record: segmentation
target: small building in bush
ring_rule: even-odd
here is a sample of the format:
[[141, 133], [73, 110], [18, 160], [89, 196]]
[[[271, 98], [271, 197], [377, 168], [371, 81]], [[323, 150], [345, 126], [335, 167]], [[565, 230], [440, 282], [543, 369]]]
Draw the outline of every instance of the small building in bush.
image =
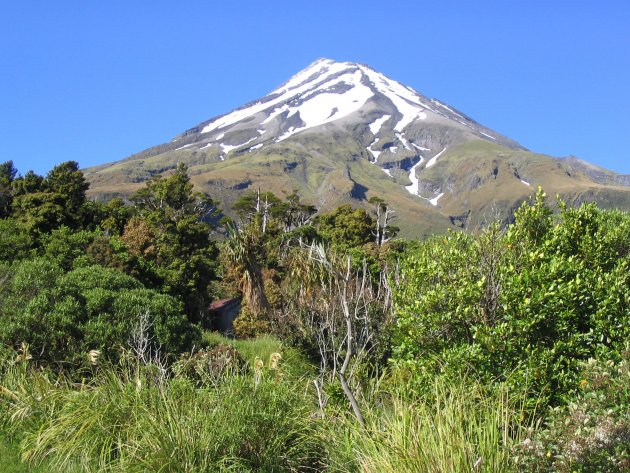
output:
[[233, 335], [233, 322], [240, 310], [241, 302], [241, 298], [234, 298], [217, 300], [211, 303], [208, 308], [208, 314], [207, 321], [204, 325], [211, 330], [218, 331], [225, 335]]

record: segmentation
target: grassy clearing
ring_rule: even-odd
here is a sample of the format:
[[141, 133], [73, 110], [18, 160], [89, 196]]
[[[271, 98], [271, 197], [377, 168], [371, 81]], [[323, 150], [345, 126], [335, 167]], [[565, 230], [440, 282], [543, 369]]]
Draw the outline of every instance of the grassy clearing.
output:
[[276, 338], [269, 335], [262, 335], [254, 339], [250, 339], [242, 340], [225, 337], [218, 333], [214, 332], [204, 332], [202, 339], [212, 347], [219, 345], [228, 345], [234, 347], [247, 363], [250, 368], [254, 363], [257, 357], [267, 365], [270, 358], [273, 353], [280, 353], [282, 356], [284, 372], [292, 378], [297, 379], [306, 376], [314, 376], [315, 368], [313, 364], [298, 350], [292, 347], [286, 345]]

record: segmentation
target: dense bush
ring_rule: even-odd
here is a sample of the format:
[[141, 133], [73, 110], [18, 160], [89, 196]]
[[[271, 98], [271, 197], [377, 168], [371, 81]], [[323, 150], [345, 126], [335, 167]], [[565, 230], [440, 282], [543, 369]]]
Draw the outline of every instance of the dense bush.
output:
[[3, 290], [3, 302], [0, 308], [0, 343], [16, 346], [27, 342], [35, 359], [63, 362], [79, 362], [89, 350], [98, 350], [109, 359], [115, 359], [120, 349], [128, 346], [128, 340], [141, 315], [149, 313], [151, 324], [148, 334], [155, 348], [159, 348], [164, 354], [186, 352], [199, 338], [199, 331], [189, 323], [183, 314], [181, 304], [174, 298], [143, 287], [138, 281], [120, 272], [99, 266], [92, 266], [75, 269], [65, 274], [58, 261], [45, 258], [37, 258], [14, 264], [10, 269], [10, 281]]
[[32, 239], [26, 228], [13, 219], [2, 219], [0, 222], [0, 261], [10, 262], [27, 256], [32, 244]]
[[394, 345], [394, 361], [409, 368], [414, 385], [421, 390], [438, 371], [457, 377], [464, 371], [472, 371], [486, 381], [507, 381], [511, 386], [530, 390], [532, 403], [541, 402], [561, 403], [577, 386], [580, 361], [592, 357], [618, 358], [622, 345], [630, 336], [630, 216], [621, 212], [600, 210], [591, 203], [574, 209], [564, 207], [557, 217], [553, 216], [540, 191], [534, 204], [525, 204], [517, 211], [515, 223], [504, 231], [495, 225], [476, 236], [460, 233], [432, 239], [410, 253], [402, 263], [401, 274], [395, 297], [398, 320], [397, 336]]

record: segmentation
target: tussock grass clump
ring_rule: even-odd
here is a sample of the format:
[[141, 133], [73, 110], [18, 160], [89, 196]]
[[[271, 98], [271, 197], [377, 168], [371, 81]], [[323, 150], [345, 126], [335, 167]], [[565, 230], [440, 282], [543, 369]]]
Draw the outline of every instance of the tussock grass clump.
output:
[[366, 430], [360, 428], [353, 418], [346, 416], [337, 419], [333, 424], [334, 433], [327, 438], [333, 439], [328, 443], [331, 460], [330, 471], [341, 472], [351, 471], [405, 473], [505, 472], [513, 469], [509, 450], [519, 436], [518, 422], [520, 402], [504, 392], [492, 392], [471, 381], [462, 380], [459, 385], [437, 379], [428, 397], [412, 402], [408, 401], [396, 394], [379, 394], [380, 402], [372, 402], [370, 408], [365, 411]]

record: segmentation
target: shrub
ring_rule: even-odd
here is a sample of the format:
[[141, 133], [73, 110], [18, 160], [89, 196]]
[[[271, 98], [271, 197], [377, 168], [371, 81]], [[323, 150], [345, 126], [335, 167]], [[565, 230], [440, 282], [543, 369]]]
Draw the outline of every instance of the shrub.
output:
[[257, 315], [253, 314], [247, 305], [243, 304], [240, 311], [233, 324], [233, 327], [235, 335], [241, 338], [253, 338], [259, 335], [269, 333], [270, 329], [268, 318], [266, 313], [261, 313]]
[[117, 271], [99, 266], [93, 266], [76, 269], [65, 274], [57, 262], [42, 258], [38, 258], [15, 265], [5, 299], [0, 307], [0, 342], [16, 347], [23, 343], [28, 344], [34, 357], [47, 361], [65, 361], [80, 364], [88, 350], [100, 350], [106, 358], [116, 359], [121, 348], [126, 346], [131, 332], [141, 315], [149, 312], [151, 319], [148, 336], [152, 341], [154, 348], [160, 348], [164, 354], [185, 352], [194, 344], [200, 342], [200, 331], [187, 321], [180, 303], [174, 298], [143, 287], [138, 281]]
[[626, 352], [622, 361], [617, 363], [613, 361], [603, 362], [592, 359], [582, 365], [584, 369], [581, 377], [578, 394], [567, 406], [557, 407], [551, 410], [541, 429], [532, 432], [514, 449], [520, 471], [557, 472], [561, 473], [612, 472], [626, 472], [630, 470], [630, 352]]
[[226, 344], [220, 344], [210, 348], [202, 349], [191, 355], [183, 354], [178, 362], [173, 365], [172, 369], [176, 376], [183, 377], [192, 380], [200, 386], [207, 385], [212, 385], [218, 382], [225, 378], [242, 371], [245, 363], [242, 357], [234, 347]]
[[630, 238], [630, 214], [601, 210], [591, 204], [574, 209], [564, 208], [555, 221], [540, 192], [535, 203], [525, 204], [517, 211], [515, 224], [502, 231], [496, 224], [477, 235], [455, 234], [429, 240], [402, 260], [400, 279], [395, 287], [395, 304], [398, 317], [393, 360], [414, 372], [413, 381], [418, 389], [423, 389], [438, 372], [457, 378], [466, 371], [473, 371], [486, 382], [505, 381], [513, 387], [530, 390], [532, 410], [538, 402], [557, 405], [565, 401], [575, 388], [581, 360], [596, 357], [618, 359], [622, 345], [630, 336], [630, 259], [628, 250]]
[[0, 261], [11, 262], [26, 257], [33, 244], [32, 238], [26, 228], [13, 219], [0, 219]]

